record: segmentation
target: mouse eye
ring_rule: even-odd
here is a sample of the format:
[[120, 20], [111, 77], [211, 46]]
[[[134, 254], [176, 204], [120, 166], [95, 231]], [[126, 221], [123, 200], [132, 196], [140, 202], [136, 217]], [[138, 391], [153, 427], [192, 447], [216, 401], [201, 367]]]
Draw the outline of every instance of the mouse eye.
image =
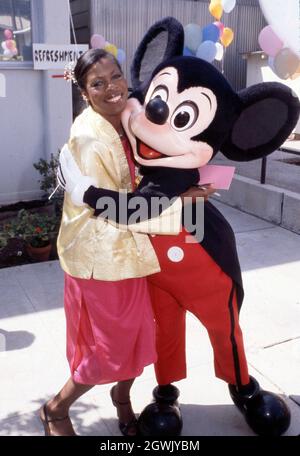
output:
[[179, 131], [183, 131], [191, 127], [195, 123], [198, 118], [199, 112], [197, 105], [194, 102], [188, 101], [179, 105], [175, 110], [171, 118], [171, 125], [175, 130]]
[[156, 87], [152, 93], [150, 99], [157, 98], [155, 97], [162, 99], [165, 103], [168, 99], [168, 97], [169, 93], [167, 87], [163, 85], [160, 85]]

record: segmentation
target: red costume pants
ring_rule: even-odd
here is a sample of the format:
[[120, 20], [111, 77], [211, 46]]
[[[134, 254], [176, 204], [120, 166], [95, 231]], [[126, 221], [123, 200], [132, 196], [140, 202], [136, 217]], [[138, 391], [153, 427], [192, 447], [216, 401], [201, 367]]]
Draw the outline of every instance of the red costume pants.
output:
[[157, 344], [158, 360], [155, 367], [158, 384], [163, 385], [186, 378], [185, 332], [185, 319], [187, 310], [196, 316], [208, 331], [214, 354], [214, 363], [216, 376], [231, 384], [244, 385], [249, 382], [247, 363], [245, 355], [242, 334], [238, 319], [238, 309], [234, 284], [231, 278], [225, 274], [199, 243], [187, 243], [186, 240], [189, 235], [184, 229], [178, 236], [154, 236], [150, 238], [159, 260], [161, 271], [148, 277], [149, 288], [157, 325]]

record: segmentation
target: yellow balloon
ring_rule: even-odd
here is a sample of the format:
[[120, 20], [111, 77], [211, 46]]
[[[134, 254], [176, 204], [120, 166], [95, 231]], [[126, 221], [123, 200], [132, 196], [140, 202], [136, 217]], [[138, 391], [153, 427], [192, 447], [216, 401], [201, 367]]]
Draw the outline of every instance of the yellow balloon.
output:
[[232, 42], [234, 37], [234, 33], [232, 29], [227, 27], [225, 27], [223, 31], [223, 33], [220, 39], [220, 40], [224, 47], [228, 47], [231, 43]]
[[212, 0], [209, 6], [209, 10], [212, 16], [218, 20], [220, 20], [222, 16], [223, 12], [223, 8], [221, 4], [221, 0]]
[[104, 49], [108, 52], [112, 54], [113, 55], [115, 56], [113, 57], [117, 57], [117, 53], [118, 51], [116, 46], [110, 43], [106, 45]]

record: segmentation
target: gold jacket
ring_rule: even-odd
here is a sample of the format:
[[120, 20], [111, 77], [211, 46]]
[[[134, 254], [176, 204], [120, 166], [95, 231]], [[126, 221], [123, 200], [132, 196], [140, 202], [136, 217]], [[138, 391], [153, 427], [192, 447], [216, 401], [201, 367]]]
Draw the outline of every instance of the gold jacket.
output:
[[[136, 277], [141, 277], [160, 271], [159, 263], [147, 233], [176, 234], [180, 231], [182, 206], [181, 199], [177, 198], [175, 202], [158, 217], [145, 222], [127, 226], [119, 225], [93, 216], [94, 210], [86, 206], [80, 207], [74, 206], [67, 192], [64, 199], [62, 218], [57, 244], [60, 262], [62, 269], [73, 277], [113, 281]], [[68, 145], [75, 159], [83, 174], [94, 177], [100, 187], [118, 191], [132, 191], [128, 163], [118, 134], [112, 125], [89, 106], [76, 118], [72, 126]]]

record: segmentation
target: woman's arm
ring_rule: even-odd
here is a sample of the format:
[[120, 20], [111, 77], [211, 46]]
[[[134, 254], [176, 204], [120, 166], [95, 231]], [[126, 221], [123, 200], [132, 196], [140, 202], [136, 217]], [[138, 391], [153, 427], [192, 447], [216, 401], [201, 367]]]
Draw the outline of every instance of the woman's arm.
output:
[[[60, 155], [60, 165], [57, 176], [61, 185], [69, 194], [74, 204], [78, 206], [83, 206], [90, 202], [92, 207], [97, 208], [96, 214], [107, 220], [110, 223], [121, 229], [150, 233], [165, 234], [176, 234], [180, 231], [181, 225], [181, 214], [182, 206], [181, 201], [178, 197], [172, 200], [159, 198], [151, 201], [152, 192], [145, 191], [144, 196], [137, 192], [126, 194], [114, 191], [97, 188], [94, 183], [92, 188], [88, 180], [89, 177], [83, 175], [77, 163], [81, 164], [77, 157], [76, 162], [67, 146], [64, 146]], [[93, 150], [94, 157], [90, 152], [89, 160], [85, 163], [85, 168], [81, 166], [85, 173], [94, 174], [94, 179], [96, 179], [95, 169], [99, 174], [99, 164], [95, 162], [100, 159]], [[76, 152], [73, 146], [72, 153]], [[98, 185], [100, 180], [97, 175]], [[143, 203], [138, 207], [138, 202]], [[85, 191], [89, 188], [89, 192]], [[88, 149], [91, 151], [92, 147]]]

